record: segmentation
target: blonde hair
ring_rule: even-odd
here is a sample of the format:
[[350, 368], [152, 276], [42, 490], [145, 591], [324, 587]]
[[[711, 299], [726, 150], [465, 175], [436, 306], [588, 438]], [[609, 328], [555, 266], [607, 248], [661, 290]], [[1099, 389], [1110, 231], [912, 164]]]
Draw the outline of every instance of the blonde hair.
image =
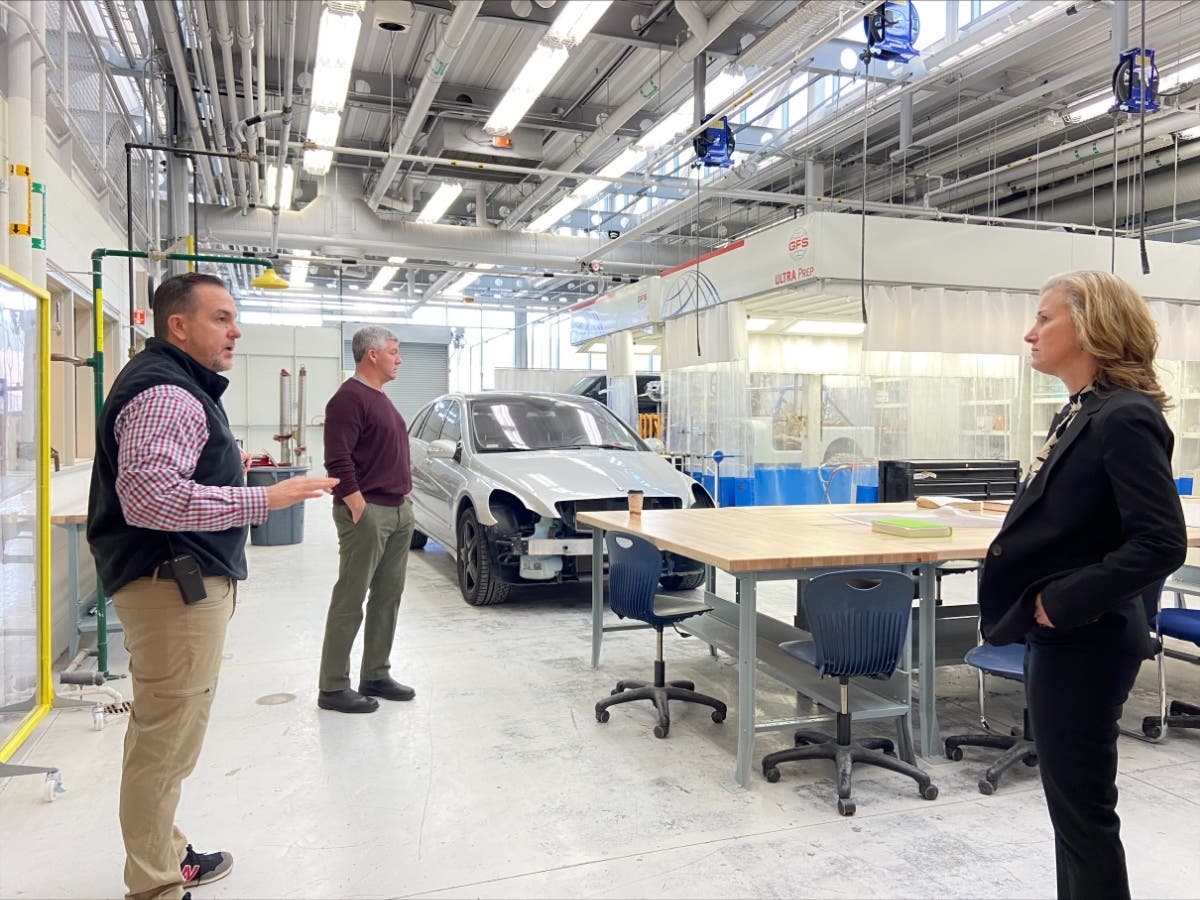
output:
[[1144, 393], [1161, 409], [1170, 408], [1170, 399], [1159, 384], [1154, 365], [1158, 344], [1157, 330], [1145, 301], [1135, 289], [1120, 277], [1103, 271], [1076, 271], [1053, 276], [1042, 286], [1042, 293], [1059, 287], [1065, 290], [1067, 305], [1079, 336], [1082, 348], [1096, 359], [1098, 366], [1096, 381], [1101, 388], [1124, 388]]

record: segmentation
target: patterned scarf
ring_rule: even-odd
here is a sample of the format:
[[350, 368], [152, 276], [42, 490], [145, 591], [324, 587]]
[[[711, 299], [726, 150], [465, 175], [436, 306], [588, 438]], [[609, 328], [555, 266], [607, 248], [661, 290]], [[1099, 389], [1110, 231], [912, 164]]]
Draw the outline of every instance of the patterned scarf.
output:
[[1082, 407], [1082, 400], [1085, 395], [1095, 389], [1095, 383], [1091, 383], [1068, 398], [1068, 402], [1056, 416], [1057, 424], [1053, 426], [1052, 430], [1041, 448], [1031, 463], [1024, 485], [1028, 486], [1044, 464], [1054, 447], [1069, 427]]

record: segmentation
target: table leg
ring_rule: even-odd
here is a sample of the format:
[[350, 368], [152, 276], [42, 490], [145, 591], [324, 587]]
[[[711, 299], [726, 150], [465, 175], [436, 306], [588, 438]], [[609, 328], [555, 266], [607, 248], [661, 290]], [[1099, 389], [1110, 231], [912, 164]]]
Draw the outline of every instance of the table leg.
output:
[[752, 574], [736, 576], [739, 596], [738, 713], [738, 744], [735, 775], [736, 785], [741, 788], [748, 788], [754, 752], [757, 642], [756, 597], [757, 576]]
[[919, 731], [922, 757], [941, 761], [939, 730], [936, 708], [936, 636], [935, 565], [931, 563], [920, 565], [920, 579], [919, 625], [920, 631], [919, 664]]
[[604, 548], [604, 530], [597, 528], [593, 528], [592, 580], [592, 668], [598, 667], [603, 632], [603, 612], [604, 590], [603, 564]]

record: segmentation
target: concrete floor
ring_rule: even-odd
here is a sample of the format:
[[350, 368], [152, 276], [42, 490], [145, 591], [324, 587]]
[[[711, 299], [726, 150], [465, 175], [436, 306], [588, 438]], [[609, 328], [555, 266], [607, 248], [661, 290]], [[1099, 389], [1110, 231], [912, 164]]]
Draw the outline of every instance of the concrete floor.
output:
[[[649, 678], [655, 649], [652, 631], [608, 634], [599, 670], [589, 668], [590, 608], [587, 588], [528, 592], [497, 608], [471, 608], [458, 595], [452, 558], [435, 543], [413, 556], [393, 656], [393, 674], [417, 690], [413, 703], [386, 703], [374, 715], [346, 716], [316, 709], [316, 671], [328, 595], [336, 569], [336, 543], [327, 500], [309, 504], [303, 544], [249, 548], [251, 579], [242, 586], [204, 753], [185, 789], [178, 822], [200, 850], [229, 849], [237, 859], [231, 877], [196, 892], [202, 898], [361, 897], [1048, 897], [1054, 892], [1052, 837], [1036, 770], [1017, 767], [990, 798], [975, 789], [992, 751], [969, 751], [967, 761], [923, 763], [941, 790], [937, 801], [922, 801], [911, 781], [876, 769], [855, 769], [856, 816], [839, 817], [829, 763], [790, 764], [776, 785], [755, 774], [749, 791], [731, 791], [736, 739], [736, 667], [727, 655], [711, 658], [704, 644], [667, 635], [667, 677], [689, 679], [732, 704], [728, 721], [715, 726], [704, 709], [674, 705], [669, 739], [656, 740], [648, 704], [616, 707], [608, 725], [596, 723], [592, 707], [619, 678]], [[67, 791], [53, 804], [43, 803], [40, 777], [0, 780], [0, 897], [89, 898], [121, 895], [123, 854], [115, 809], [125, 717], [117, 716], [99, 733], [86, 710], [52, 712], [12, 761], [61, 767]], [[1161, 745], [1121, 739], [1120, 808], [1135, 897], [1200, 897], [1200, 732], [1175, 732]], [[974, 730], [977, 721], [973, 670], [938, 670], [942, 735]], [[1021, 715], [1020, 686], [993, 681], [992, 719], [1007, 726]], [[795, 708], [794, 694], [761, 676], [758, 713], [777, 718]], [[1147, 663], [1126, 711], [1130, 729], [1153, 709], [1154, 671]], [[1179, 696], [1200, 697], [1200, 667], [1171, 660], [1168, 679]], [[777, 583], [760, 588], [761, 608], [785, 619], [791, 615], [793, 587]], [[759, 735], [755, 756], [789, 745], [788, 731]], [[945, 579], [948, 600], [970, 596], [972, 576]], [[868, 723], [855, 734], [891, 734], [884, 723]], [[123, 672], [126, 659], [119, 645], [109, 667]], [[109, 683], [127, 694], [128, 680]]]

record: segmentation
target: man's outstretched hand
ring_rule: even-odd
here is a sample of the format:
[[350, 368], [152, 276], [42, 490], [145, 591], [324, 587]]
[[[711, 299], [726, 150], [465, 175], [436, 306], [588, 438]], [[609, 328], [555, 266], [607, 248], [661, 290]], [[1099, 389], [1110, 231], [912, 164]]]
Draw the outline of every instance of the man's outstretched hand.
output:
[[329, 494], [338, 482], [337, 478], [298, 476], [281, 480], [265, 488], [268, 510], [282, 509], [309, 499], [316, 499], [325, 494]]

